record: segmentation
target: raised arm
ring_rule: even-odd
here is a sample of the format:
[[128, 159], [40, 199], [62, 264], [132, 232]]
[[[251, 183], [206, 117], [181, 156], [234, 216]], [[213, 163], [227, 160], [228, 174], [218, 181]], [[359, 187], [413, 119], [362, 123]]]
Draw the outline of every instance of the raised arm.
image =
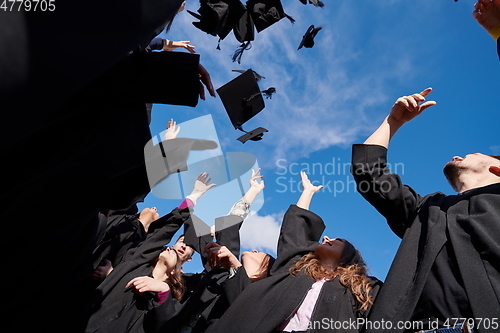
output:
[[395, 133], [400, 129], [402, 125], [418, 116], [427, 108], [436, 104], [436, 101], [426, 101], [426, 97], [431, 93], [432, 88], [427, 88], [421, 92], [411, 95], [398, 98], [394, 104], [389, 115], [384, 120], [371, 136], [367, 138], [364, 144], [379, 145], [388, 148], [390, 141]]
[[352, 160], [352, 173], [357, 185], [358, 192], [384, 216], [391, 228], [399, 237], [403, 236], [404, 232], [413, 220], [420, 202], [421, 198], [413, 189], [404, 185], [398, 175], [392, 173], [387, 166], [387, 149], [393, 136], [402, 125], [419, 115], [429, 107], [437, 103], [433, 101], [425, 101], [432, 89], [428, 88], [419, 93], [398, 98], [394, 104], [389, 115], [384, 120], [384, 121], [362, 145], [357, 144], [353, 145]]
[[322, 185], [316, 186], [313, 185], [308, 178], [307, 174], [305, 172], [301, 171], [301, 178], [302, 182], [303, 190], [300, 196], [296, 205], [301, 208], [308, 210], [312, 199], [313, 195], [321, 189], [324, 187]]
[[263, 178], [263, 176], [259, 175], [261, 168], [256, 171], [252, 170], [252, 176], [249, 181], [250, 187], [241, 199], [234, 203], [229, 212], [228, 215], [235, 215], [239, 216], [243, 219], [245, 219], [250, 211], [250, 207], [254, 200], [265, 187], [264, 181], [257, 181]]

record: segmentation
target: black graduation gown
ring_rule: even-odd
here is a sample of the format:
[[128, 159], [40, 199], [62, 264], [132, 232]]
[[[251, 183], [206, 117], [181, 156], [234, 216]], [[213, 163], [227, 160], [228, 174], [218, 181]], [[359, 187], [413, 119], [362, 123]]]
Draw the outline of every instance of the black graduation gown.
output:
[[497, 41], [497, 53], [499, 57], [500, 60], [500, 38], [498, 38]]
[[[271, 276], [248, 285], [219, 320], [208, 328], [207, 333], [237, 332], [246, 333], [271, 333], [293, 313], [301, 303], [310, 288], [315, 281], [308, 276], [300, 274], [296, 275], [289, 274], [289, 269], [294, 262], [303, 255], [315, 250], [321, 235], [325, 227], [323, 220], [317, 215], [310, 211], [291, 205], [284, 217], [278, 244], [277, 258], [271, 269]], [[329, 321], [351, 321], [356, 322], [358, 315], [363, 317], [367, 314], [356, 310], [359, 305], [349, 290], [335, 279], [324, 283], [312, 315], [312, 323], [320, 323], [325, 317]], [[308, 332], [360, 332], [356, 329], [342, 328], [337, 330], [331, 325], [331, 329], [322, 325], [312, 324]], [[377, 293], [380, 286], [378, 281], [373, 289], [373, 297]]]
[[[99, 92], [96, 88], [109, 81], [104, 72], [125, 73], [118, 78], [127, 76], [138, 85], [151, 86], [142, 97], [161, 91], [161, 95], [175, 98], [174, 103], [193, 106], [198, 102], [198, 56], [171, 54], [161, 56], [181, 58], [162, 66], [148, 56], [128, 57], [128, 51], [148, 38], [180, 4], [182, 0], [123, 1], [109, 0], [90, 5], [87, 1], [58, 1], [54, 12], [0, 12], [0, 28], [6, 33], [0, 34], [0, 97], [0, 152], [5, 160], [3, 185], [0, 190], [3, 214], [17, 214], [16, 222], [3, 225], [4, 234], [13, 236], [2, 242], [1, 249], [5, 254], [4, 267], [15, 267], [16, 273], [5, 276], [3, 284], [24, 286], [4, 296], [8, 304], [3, 325], [7, 331], [38, 330], [67, 333], [66, 324], [72, 321], [71, 307], [61, 306], [70, 294], [78, 293], [81, 284], [91, 270], [92, 262], [89, 258], [99, 236], [99, 211], [104, 208], [127, 208], [149, 191], [143, 156], [144, 144], [151, 138], [144, 100], [130, 99], [144, 90], [125, 89], [115, 82]], [[26, 321], [24, 309], [28, 301], [38, 319]], [[34, 296], [32, 291], [33, 273], [39, 286]], [[186, 91], [177, 95], [175, 89], [187, 83]], [[35, 245], [37, 259], [30, 261]], [[183, 81], [168, 81], [166, 77], [176, 77]], [[169, 102], [163, 99], [154, 100], [149, 102]], [[30, 265], [19, 265], [28, 259]]]
[[94, 267], [100, 264], [103, 259], [110, 260], [113, 267], [118, 265], [129, 248], [145, 239], [146, 235], [146, 232], [142, 223], [137, 219], [137, 215], [122, 215], [120, 221], [116, 221], [116, 214], [111, 222], [119, 222], [117, 223], [110, 223], [109, 218], [105, 234], [102, 240], [93, 252], [94, 263]]
[[[200, 253], [204, 267], [203, 273], [193, 274], [187, 277], [188, 283], [186, 297], [180, 302], [174, 299], [169, 295], [164, 303], [148, 311], [144, 320], [145, 331], [149, 333], [158, 332], [180, 332], [187, 324], [192, 325], [192, 332], [204, 332], [207, 325], [208, 318], [222, 291], [221, 285], [229, 278], [229, 271], [222, 267], [210, 267], [207, 262], [206, 256], [203, 252], [205, 245], [212, 240], [210, 235], [203, 237], [196, 237], [193, 225], [189, 223], [185, 230], [185, 243], [192, 246]], [[243, 222], [242, 217], [231, 215], [216, 219], [215, 228], [219, 230], [219, 224], [223, 224], [225, 220], [231, 220], [231, 226], [220, 230], [216, 232], [216, 240], [219, 245], [225, 246], [237, 257], [239, 257], [240, 251], [240, 239], [239, 230]]]
[[115, 333], [126, 332], [144, 332], [142, 323], [145, 312], [154, 305], [152, 292], [140, 297], [131, 291], [125, 289], [125, 285], [135, 277], [152, 275], [152, 264], [162, 250], [163, 246], [169, 243], [182, 224], [190, 218], [189, 209], [180, 210], [176, 208], [169, 214], [155, 221], [151, 225], [152, 229], [141, 244], [129, 250], [123, 260], [98, 287], [91, 296], [91, 314], [84, 332], [111, 332]]
[[[474, 317], [479, 318], [497, 318], [500, 312], [500, 248], [497, 243], [500, 238], [500, 183], [475, 189], [461, 194], [448, 196], [438, 192], [421, 197], [410, 187], [403, 185], [399, 176], [391, 173], [386, 166], [387, 148], [375, 145], [353, 145], [352, 172], [361, 193], [386, 219], [391, 229], [402, 241], [370, 316], [370, 321], [409, 321], [433, 263], [445, 241], [447, 232], [458, 263], [459, 269]], [[480, 333], [489, 331], [483, 327], [477, 327]], [[404, 331], [395, 329], [386, 331], [397, 332]], [[491, 332], [499, 330], [493, 328]]]

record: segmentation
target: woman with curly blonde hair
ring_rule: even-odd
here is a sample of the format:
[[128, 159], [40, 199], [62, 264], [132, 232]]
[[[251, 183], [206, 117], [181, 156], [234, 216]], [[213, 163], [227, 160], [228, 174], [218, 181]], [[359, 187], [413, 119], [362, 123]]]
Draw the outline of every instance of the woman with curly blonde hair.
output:
[[363, 325], [382, 283], [377, 278], [367, 275], [367, 267], [360, 254], [351, 243], [343, 239], [323, 237], [322, 243], [318, 243], [325, 228], [323, 219], [309, 210], [311, 199], [323, 186], [313, 186], [306, 174], [301, 172], [303, 191], [296, 205], [291, 205], [284, 216], [278, 242], [277, 257], [270, 270], [269, 277], [248, 285], [235, 300], [221, 318], [208, 329], [205, 333], [216, 333], [235, 332], [244, 333], [257, 332], [261, 333], [294, 332], [359, 332], [364, 329]]

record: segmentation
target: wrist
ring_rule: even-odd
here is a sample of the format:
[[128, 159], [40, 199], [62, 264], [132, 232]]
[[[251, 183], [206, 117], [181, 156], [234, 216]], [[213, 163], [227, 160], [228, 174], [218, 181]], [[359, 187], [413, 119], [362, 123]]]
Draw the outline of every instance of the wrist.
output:
[[306, 196], [306, 195], [311, 197], [317, 192], [314, 189], [307, 188], [303, 189], [302, 194], [302, 195]]
[[493, 39], [498, 40], [496, 39], [500, 38], [500, 24], [495, 27], [489, 30], [488, 32], [492, 37]]
[[385, 120], [385, 122], [392, 128], [390, 129], [396, 130], [403, 126], [405, 122], [399, 119], [397, 119], [393, 116], [392, 115], [388, 115]]

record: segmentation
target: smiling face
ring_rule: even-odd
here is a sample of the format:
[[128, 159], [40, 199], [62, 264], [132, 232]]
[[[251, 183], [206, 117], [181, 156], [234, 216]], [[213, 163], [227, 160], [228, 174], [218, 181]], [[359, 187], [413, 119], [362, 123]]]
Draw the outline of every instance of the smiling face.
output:
[[473, 154], [469, 154], [464, 157], [454, 156], [450, 162], [445, 165], [443, 171], [447, 179], [454, 190], [458, 191], [458, 182], [460, 181], [460, 177], [465, 174], [489, 175], [491, 166], [500, 166], [500, 160], [496, 157], [474, 152]]
[[344, 250], [345, 244], [345, 239], [335, 238], [330, 239], [327, 235], [323, 239], [322, 243], [319, 244], [315, 250], [316, 258], [320, 260], [324, 265], [336, 267], [341, 263], [342, 259], [342, 255]]
[[189, 246], [186, 245], [184, 241], [184, 236], [181, 236], [177, 241], [171, 248], [177, 252], [182, 262], [186, 262], [191, 260], [194, 252], [194, 249]]

